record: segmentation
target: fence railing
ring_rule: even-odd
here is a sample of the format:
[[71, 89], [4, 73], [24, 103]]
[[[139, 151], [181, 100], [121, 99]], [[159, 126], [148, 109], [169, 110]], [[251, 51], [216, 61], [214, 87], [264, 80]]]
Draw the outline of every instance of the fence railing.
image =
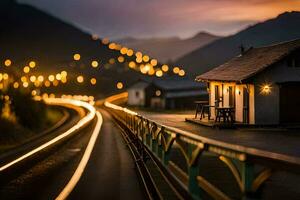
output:
[[[171, 175], [193, 198], [198, 199], [205, 197], [216, 199], [241, 199], [249, 196], [254, 197], [259, 197], [263, 185], [276, 171], [287, 170], [291, 173], [299, 173], [300, 160], [288, 157], [281, 157], [276, 154], [268, 154], [267, 152], [261, 151], [213, 140], [172, 127], [165, 126], [155, 122], [125, 108], [116, 105], [109, 102], [105, 102], [106, 108], [113, 114], [116, 119], [129, 129], [134, 136], [154, 155]], [[218, 178], [211, 175], [215, 174]]]

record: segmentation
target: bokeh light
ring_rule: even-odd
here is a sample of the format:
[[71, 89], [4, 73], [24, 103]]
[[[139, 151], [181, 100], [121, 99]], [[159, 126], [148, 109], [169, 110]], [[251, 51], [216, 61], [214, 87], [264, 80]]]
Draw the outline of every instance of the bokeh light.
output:
[[123, 89], [123, 87], [124, 87], [122, 82], [118, 82], [116, 86], [118, 90], [119, 89]]

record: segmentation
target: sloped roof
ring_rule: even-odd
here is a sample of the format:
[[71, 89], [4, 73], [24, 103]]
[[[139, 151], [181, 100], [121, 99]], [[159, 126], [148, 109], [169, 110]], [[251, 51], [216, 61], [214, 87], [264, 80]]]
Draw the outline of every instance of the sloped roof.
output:
[[172, 98], [189, 97], [194, 97], [199, 96], [208, 95], [207, 90], [189, 90], [187, 91], [175, 91], [167, 92], [165, 95], [166, 98]]
[[263, 47], [259, 48], [254, 48], [250, 49], [243, 54], [238, 56], [219, 66], [207, 72], [196, 77], [196, 81], [229, 81], [240, 82], [253, 76], [275, 63], [291, 53], [293, 51], [300, 48], [300, 39], [291, 41]]
[[181, 79], [165, 79], [155, 80], [153, 81], [153, 85], [163, 90], [179, 90], [196, 89], [194, 90], [200, 89], [207, 86], [204, 84], [203, 84], [196, 82], [193, 80], [188, 79], [184, 79], [180, 78]]
[[144, 81], [141, 81], [137, 82], [128, 88], [129, 89], [144, 89], [150, 85], [150, 83]]

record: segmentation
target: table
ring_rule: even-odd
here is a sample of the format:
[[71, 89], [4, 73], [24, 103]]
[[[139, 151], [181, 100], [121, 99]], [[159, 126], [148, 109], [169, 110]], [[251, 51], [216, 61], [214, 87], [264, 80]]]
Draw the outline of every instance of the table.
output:
[[200, 119], [203, 112], [203, 107], [204, 105], [208, 105], [209, 102], [207, 101], [195, 101], [194, 103], [196, 104], [196, 108], [195, 119], [197, 118], [197, 115], [200, 111]]
[[234, 121], [234, 111], [235, 111], [234, 107], [216, 107], [216, 116], [215, 120], [216, 122], [220, 122], [221, 120], [222, 117], [224, 119], [222, 120], [226, 123], [233, 123]]
[[208, 116], [208, 120], [212, 119], [211, 118], [210, 108], [215, 108], [215, 106], [209, 105], [203, 105], [200, 115], [200, 120], [203, 118], [205, 118], [205, 112], [206, 112]]

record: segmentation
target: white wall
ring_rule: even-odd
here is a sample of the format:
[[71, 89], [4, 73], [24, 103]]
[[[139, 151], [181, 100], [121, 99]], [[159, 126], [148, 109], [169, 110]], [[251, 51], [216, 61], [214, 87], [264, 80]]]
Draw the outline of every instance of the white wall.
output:
[[[145, 91], [142, 89], [128, 89], [128, 105], [135, 106], [144, 106], [145, 104]], [[136, 96], [136, 92], [140, 93], [139, 94], [138, 97]]]
[[[232, 83], [212, 82], [210, 82], [210, 86], [209, 101], [210, 105], [215, 105], [215, 86], [217, 85], [219, 86], [220, 96], [223, 96], [223, 106], [221, 102], [219, 106], [229, 107], [229, 96], [228, 87], [231, 86], [235, 89], [235, 120], [238, 122], [243, 122], [243, 106], [244, 108], [243, 101], [243, 91], [247, 89], [245, 84], [239, 85], [241, 84]], [[248, 85], [250, 93], [249, 96], [249, 123], [254, 125], [255, 121], [255, 117], [254, 96], [255, 98], [254, 89], [254, 85]], [[215, 111], [212, 107], [211, 111], [211, 115], [214, 119], [215, 117]]]
[[242, 124], [243, 120], [243, 106], [244, 108], [243, 101], [243, 97], [244, 99], [243, 93], [246, 88], [245, 89], [245, 85], [236, 85], [235, 94], [235, 107], [236, 105], [235, 112], [236, 112], [235, 115], [235, 119], [237, 122], [241, 122]]
[[255, 124], [255, 89], [254, 85], [249, 85], [249, 123], [251, 124]]

